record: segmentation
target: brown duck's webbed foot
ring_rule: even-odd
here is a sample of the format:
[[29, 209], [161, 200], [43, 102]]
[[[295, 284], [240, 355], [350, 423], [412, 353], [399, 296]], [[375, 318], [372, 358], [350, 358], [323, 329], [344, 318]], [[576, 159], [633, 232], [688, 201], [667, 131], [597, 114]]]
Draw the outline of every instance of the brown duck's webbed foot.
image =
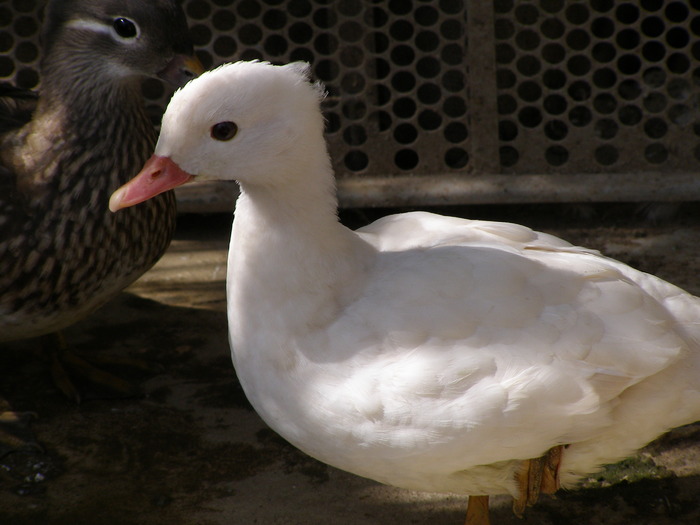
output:
[[37, 416], [31, 412], [18, 412], [11, 410], [9, 405], [5, 399], [0, 397], [0, 486], [22, 496], [34, 494], [43, 494], [46, 489], [44, 482], [59, 475], [63, 472], [62, 460], [56, 455], [44, 449], [36, 440], [30, 424]]
[[62, 333], [58, 332], [45, 337], [44, 341], [51, 358], [51, 373], [54, 383], [68, 398], [80, 403], [84, 396], [85, 388], [99, 393], [90, 397], [109, 398], [127, 398], [138, 397], [142, 393], [137, 385], [101, 368], [107, 368], [116, 367], [144, 372], [152, 369], [148, 364], [140, 360], [128, 357], [107, 357], [96, 354], [92, 355], [88, 358], [77, 353], [67, 345]]
[[15, 451], [30, 449], [41, 450], [40, 446], [36, 440], [30, 428], [30, 421], [36, 418], [36, 414], [29, 412], [16, 412], [11, 410], [8, 403], [4, 399], [0, 398], [0, 458]]
[[489, 510], [489, 496], [469, 496], [465, 525], [490, 525]]
[[516, 476], [516, 481], [519, 491], [519, 497], [513, 501], [513, 513], [522, 519], [526, 507], [533, 506], [537, 501], [540, 494], [553, 494], [560, 488], [559, 475], [559, 467], [564, 448], [561, 444], [550, 449], [542, 457], [524, 461], [521, 469]]

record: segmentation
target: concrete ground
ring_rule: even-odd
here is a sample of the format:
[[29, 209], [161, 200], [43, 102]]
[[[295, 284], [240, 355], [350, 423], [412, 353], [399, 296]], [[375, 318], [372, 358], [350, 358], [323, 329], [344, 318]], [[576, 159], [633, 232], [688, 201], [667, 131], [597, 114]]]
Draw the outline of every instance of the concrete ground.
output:
[[[385, 486], [327, 467], [297, 451], [268, 429], [250, 408], [238, 384], [230, 362], [225, 315], [225, 269], [230, 220], [229, 215], [181, 216], [177, 236], [165, 257], [151, 271], [104, 308], [67, 331], [68, 342], [79, 352], [92, 355], [135, 358], [148, 364], [146, 371], [132, 365], [118, 368], [125, 377], [141, 385], [142, 397], [116, 398], [88, 383], [80, 384], [86, 399], [78, 405], [65, 399], [49, 380], [49, 361], [37, 340], [9, 344], [0, 351], [0, 390], [16, 410], [35, 412], [31, 428], [44, 449], [10, 454], [0, 460], [0, 525], [95, 525], [352, 524], [416, 524], [455, 525], [463, 522], [467, 498], [411, 492]], [[663, 437], [636, 456], [586, 480], [581, 489], [546, 497], [525, 515], [526, 522], [546, 525], [573, 524], [700, 524], [700, 427], [688, 426]], [[628, 205], [591, 208], [555, 206], [452, 209], [443, 211], [471, 217], [520, 222], [602, 251], [700, 295], [700, 213], [687, 204], [661, 224], [650, 223]], [[492, 500], [492, 523], [508, 525], [524, 522], [512, 516], [508, 497]], [[355, 226], [380, 215], [383, 211], [344, 212], [343, 220]]]

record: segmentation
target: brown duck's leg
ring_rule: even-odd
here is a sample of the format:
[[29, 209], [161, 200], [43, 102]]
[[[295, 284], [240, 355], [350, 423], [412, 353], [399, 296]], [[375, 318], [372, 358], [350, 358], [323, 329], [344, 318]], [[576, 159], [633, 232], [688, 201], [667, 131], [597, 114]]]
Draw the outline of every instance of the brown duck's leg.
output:
[[[57, 332], [45, 337], [45, 343], [49, 350], [51, 357], [51, 372], [54, 383], [68, 398], [80, 403], [82, 396], [73, 376], [78, 376], [98, 387], [113, 394], [108, 397], [135, 397], [140, 393], [137, 386], [109, 372], [102, 370], [84, 358], [79, 355], [68, 346], [62, 333]], [[148, 369], [148, 365], [137, 360], [127, 358], [109, 359], [95, 356], [89, 360], [104, 365], [120, 365], [143, 370]]]
[[32, 419], [36, 418], [36, 414], [32, 412], [16, 412], [12, 410], [9, 404], [4, 398], [0, 398], [0, 458], [10, 453], [28, 448], [39, 449], [41, 448], [35, 439], [33, 434], [29, 428], [29, 424]]
[[465, 525], [490, 525], [489, 510], [489, 496], [469, 496]]
[[526, 507], [535, 505], [540, 493], [553, 494], [558, 490], [560, 485], [558, 472], [564, 446], [560, 445], [552, 448], [541, 457], [524, 461], [521, 469], [516, 475], [516, 481], [519, 491], [519, 497], [513, 501], [513, 513], [522, 519]]

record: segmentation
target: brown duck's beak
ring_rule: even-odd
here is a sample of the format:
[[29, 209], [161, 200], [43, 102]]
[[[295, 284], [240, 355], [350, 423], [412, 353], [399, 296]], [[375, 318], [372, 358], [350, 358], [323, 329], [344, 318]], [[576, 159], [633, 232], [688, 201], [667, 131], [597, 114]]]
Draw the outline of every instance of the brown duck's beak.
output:
[[205, 71], [204, 67], [195, 55], [190, 56], [186, 55], [178, 54], [167, 64], [165, 68], [158, 72], [157, 76], [175, 86], [180, 87], [182, 86]]
[[109, 199], [109, 209], [113, 212], [145, 201], [161, 193], [186, 183], [191, 180], [193, 176], [183, 170], [173, 161], [167, 157], [153, 155], [146, 163], [138, 175], [115, 191]]

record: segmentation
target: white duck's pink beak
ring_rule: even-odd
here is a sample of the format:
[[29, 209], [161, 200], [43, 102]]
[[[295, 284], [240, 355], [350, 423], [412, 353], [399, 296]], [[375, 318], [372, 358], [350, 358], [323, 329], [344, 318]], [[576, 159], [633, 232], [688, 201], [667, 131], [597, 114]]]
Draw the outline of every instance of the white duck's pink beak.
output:
[[111, 196], [109, 202], [109, 209], [113, 212], [145, 201], [161, 193], [186, 183], [191, 180], [193, 176], [183, 170], [173, 161], [167, 157], [153, 155], [145, 164], [141, 171], [130, 181], [116, 190]]

